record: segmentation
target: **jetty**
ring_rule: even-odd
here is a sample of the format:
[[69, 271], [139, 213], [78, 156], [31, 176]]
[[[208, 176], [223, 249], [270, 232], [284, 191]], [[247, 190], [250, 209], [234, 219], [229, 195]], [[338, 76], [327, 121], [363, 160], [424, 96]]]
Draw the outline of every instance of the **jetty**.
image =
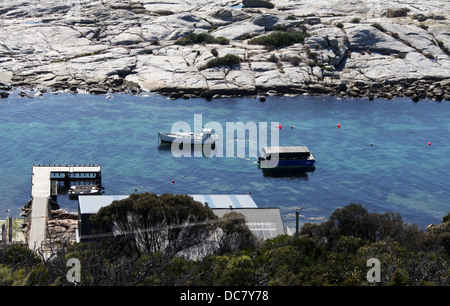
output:
[[39, 164], [32, 167], [31, 207], [30, 220], [30, 226], [28, 240], [28, 247], [33, 250], [42, 250], [45, 248], [46, 228], [46, 223], [48, 219], [48, 215], [49, 209], [48, 204], [51, 197], [56, 198], [58, 185], [63, 184], [65, 188], [69, 188], [73, 184], [81, 184], [81, 182], [92, 182], [96, 184], [101, 184], [101, 165], [43, 165]]

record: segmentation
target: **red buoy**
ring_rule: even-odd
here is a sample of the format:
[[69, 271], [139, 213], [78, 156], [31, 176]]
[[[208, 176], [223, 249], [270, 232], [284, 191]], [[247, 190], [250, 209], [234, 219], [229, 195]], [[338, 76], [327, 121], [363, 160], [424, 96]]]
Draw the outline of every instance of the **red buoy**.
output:
[[429, 147], [431, 144], [431, 142], [428, 142]]
[[339, 122], [337, 125], [338, 130], [339, 129], [340, 129], [341, 126]]
[[282, 129], [282, 125], [280, 123], [279, 128], [280, 129]]
[[173, 179], [172, 181], [171, 181], [173, 185], [175, 182]]

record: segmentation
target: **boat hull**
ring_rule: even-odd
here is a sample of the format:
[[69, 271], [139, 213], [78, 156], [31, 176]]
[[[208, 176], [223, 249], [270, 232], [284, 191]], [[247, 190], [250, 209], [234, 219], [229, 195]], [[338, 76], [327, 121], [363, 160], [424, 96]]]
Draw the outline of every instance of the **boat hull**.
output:
[[[276, 168], [314, 168], [315, 166], [315, 160], [278, 160], [278, 162], [275, 167]], [[260, 160], [259, 164], [261, 168], [273, 168], [274, 161], [272, 161]]]
[[192, 134], [180, 135], [176, 135], [168, 133], [159, 132], [158, 134], [161, 141], [167, 143], [173, 143], [175, 140], [180, 143], [187, 144], [198, 145], [202, 145], [206, 143], [207, 142], [210, 144], [214, 144], [217, 137], [216, 135], [212, 135], [208, 137], [203, 137], [198, 135]]

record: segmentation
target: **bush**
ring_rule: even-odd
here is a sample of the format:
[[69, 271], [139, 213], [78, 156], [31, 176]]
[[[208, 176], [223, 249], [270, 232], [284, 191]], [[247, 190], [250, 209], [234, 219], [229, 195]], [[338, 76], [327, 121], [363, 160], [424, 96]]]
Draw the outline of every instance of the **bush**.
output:
[[282, 31], [286, 32], [287, 31], [287, 27], [285, 25], [277, 24], [276, 26], [275, 24], [274, 31]]
[[352, 18], [354, 19], [350, 20], [350, 23], [360, 23], [360, 18]]
[[218, 37], [216, 40], [217, 43], [221, 45], [227, 45], [229, 44], [229, 40], [227, 38], [223, 37]]
[[240, 64], [241, 58], [233, 54], [227, 54], [227, 55], [213, 59], [207, 62], [206, 66], [201, 67], [201, 70], [214, 67], [225, 66], [234, 67], [232, 66]]
[[373, 23], [371, 26], [383, 32], [387, 32], [386, 31], [381, 24], [377, 23]]
[[219, 37], [217, 38], [207, 33], [198, 33], [200, 34], [191, 33], [186, 36], [175, 41], [175, 44], [180, 45], [187, 46], [185, 45], [202, 44], [213, 44], [217, 43], [223, 45], [229, 44], [229, 40], [223, 37]]
[[450, 50], [446, 47], [442, 41], [438, 40], [437, 39], [437, 43], [441, 50], [445, 52], [446, 54], [450, 55]]
[[425, 53], [424, 56], [428, 58], [429, 59], [430, 59], [434, 60], [435, 58], [433, 54], [429, 53]]
[[396, 53], [395, 58], [405, 59], [406, 55], [406, 53], [405, 52], [401, 52], [397, 54]]
[[316, 62], [312, 61], [308, 61], [307, 65], [312, 68], [317, 66]]
[[290, 63], [294, 66], [299, 66], [301, 59], [299, 57], [293, 56], [295, 57], [292, 57], [289, 59]]
[[250, 44], [264, 45], [278, 48], [292, 45], [296, 43], [303, 43], [305, 38], [310, 36], [310, 34], [301, 32], [291, 32], [279, 31], [275, 31], [267, 35], [255, 38], [249, 41]]
[[268, 59], [269, 62], [277, 63], [279, 59], [278, 58], [275, 54], [271, 54], [271, 55]]

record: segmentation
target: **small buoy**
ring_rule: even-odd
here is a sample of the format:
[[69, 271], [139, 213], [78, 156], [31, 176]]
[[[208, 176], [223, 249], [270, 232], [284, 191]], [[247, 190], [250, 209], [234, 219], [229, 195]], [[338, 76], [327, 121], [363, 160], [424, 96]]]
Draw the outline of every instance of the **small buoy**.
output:
[[428, 146], [432, 145], [431, 144], [431, 142], [428, 142]]
[[293, 126], [291, 126], [291, 129], [293, 129]]
[[372, 143], [370, 143], [370, 146], [374, 146], [374, 144]]
[[340, 129], [341, 126], [339, 122], [337, 125], [338, 130], [339, 129]]
[[282, 125], [280, 123], [279, 128], [280, 129], [282, 129]]
[[173, 185], [175, 182], [173, 179], [172, 181], [171, 181]]

